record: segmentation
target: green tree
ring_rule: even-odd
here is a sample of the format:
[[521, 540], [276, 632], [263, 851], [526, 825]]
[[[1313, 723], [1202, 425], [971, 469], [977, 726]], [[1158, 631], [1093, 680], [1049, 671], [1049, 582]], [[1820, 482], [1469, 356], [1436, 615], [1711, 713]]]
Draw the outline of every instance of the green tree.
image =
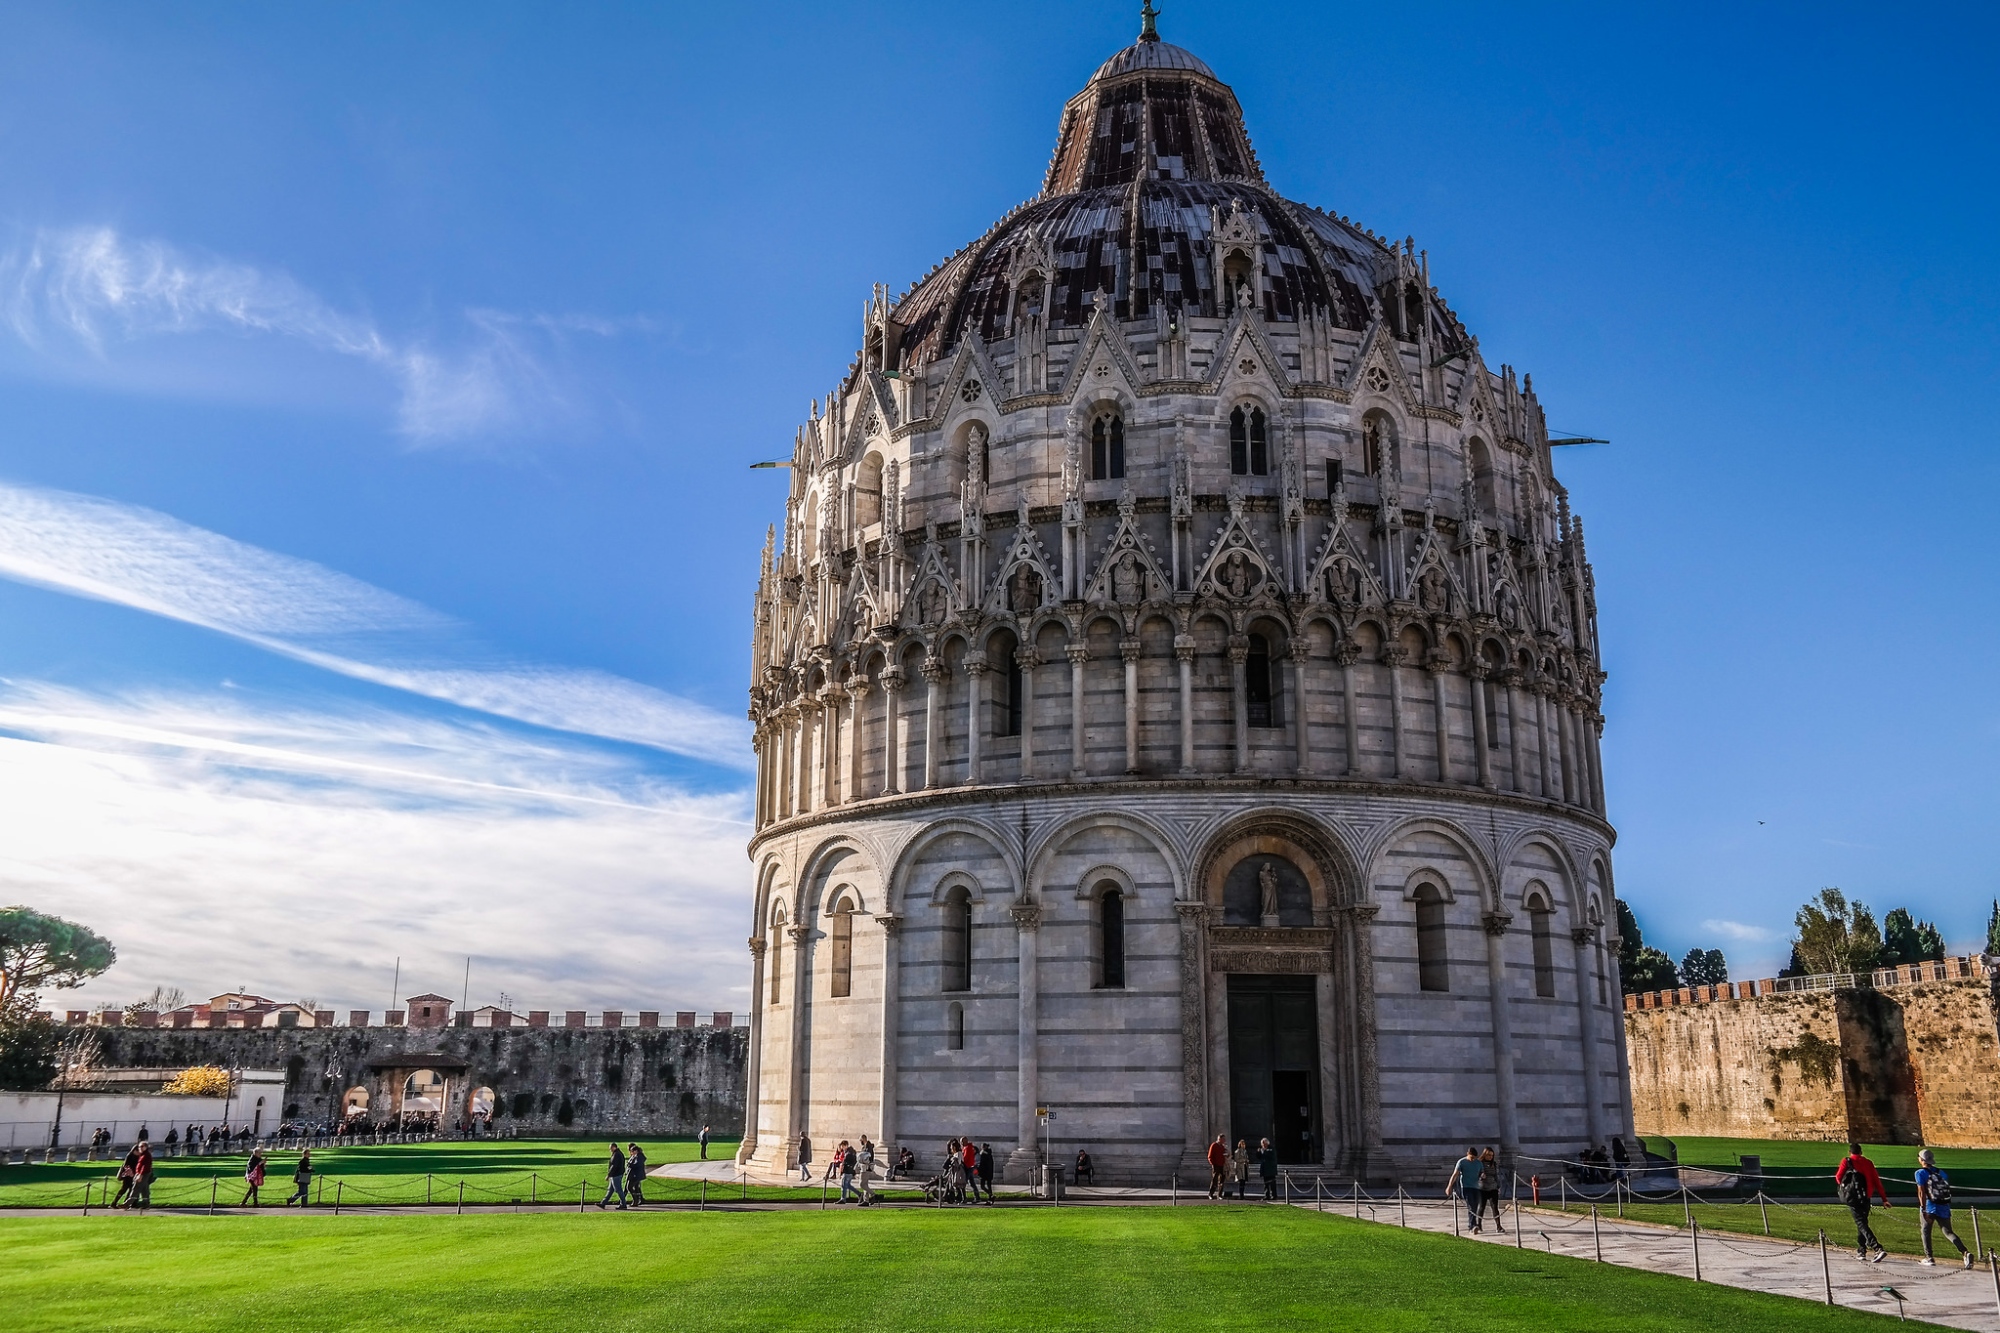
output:
[[0, 1010], [0, 1091], [35, 1091], [45, 1088], [59, 1071], [58, 1055], [62, 1034], [57, 1025], [33, 1012], [29, 1004], [15, 1004]]
[[1884, 967], [1929, 961], [1940, 961], [1945, 956], [1942, 937], [1933, 923], [1914, 920], [1907, 909], [1899, 908], [1888, 912], [1883, 921], [1883, 947], [1879, 965]]
[[1679, 969], [1683, 984], [1690, 986], [1718, 986], [1728, 982], [1728, 971], [1724, 954], [1719, 950], [1690, 949], [1684, 958]]
[[1995, 899], [1989, 921], [1985, 952], [1990, 956], [2000, 956], [2000, 899]]
[[1851, 905], [1839, 888], [1823, 887], [1816, 899], [1803, 904], [1795, 916], [1796, 937], [1793, 943], [1794, 965], [1809, 975], [1869, 972], [1878, 965], [1883, 953], [1882, 934], [1870, 909], [1857, 899]]
[[19, 905], [0, 909], [0, 1014], [45, 988], [64, 989], [77, 987], [108, 969], [116, 960], [115, 948], [108, 940], [78, 924]]
[[1620, 898], [1617, 905], [1620, 940], [1620, 968], [1623, 993], [1632, 994], [1678, 988], [1680, 981], [1671, 959], [1659, 950], [1645, 945], [1637, 920], [1626, 903]]

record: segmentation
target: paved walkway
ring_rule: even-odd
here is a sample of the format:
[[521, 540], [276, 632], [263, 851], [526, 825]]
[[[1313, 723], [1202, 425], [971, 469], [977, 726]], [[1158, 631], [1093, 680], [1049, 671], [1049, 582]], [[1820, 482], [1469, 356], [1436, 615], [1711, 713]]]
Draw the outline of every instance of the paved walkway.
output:
[[[1903, 1312], [1910, 1319], [1985, 1333], [2000, 1331], [2000, 1294], [1989, 1266], [1963, 1270], [1956, 1255], [1932, 1268], [1894, 1254], [1880, 1264], [1861, 1263], [1847, 1246], [1830, 1243], [1824, 1267], [1819, 1246], [1704, 1229], [1699, 1236], [1699, 1280], [1825, 1303], [1829, 1273], [1834, 1303], [1852, 1308], [1896, 1315], [1898, 1302], [1885, 1288], [1901, 1292]], [[1696, 1274], [1696, 1245], [1687, 1230], [1600, 1217], [1595, 1232], [1588, 1212], [1525, 1209], [1518, 1215], [1523, 1226], [1518, 1236], [1511, 1213], [1504, 1234], [1489, 1222], [1481, 1235], [1463, 1232], [1463, 1212], [1438, 1200], [1364, 1201], [1359, 1208], [1361, 1219], [1451, 1235], [1456, 1224], [1466, 1242], [1525, 1247], [1591, 1260], [1600, 1253], [1604, 1262], [1691, 1278]], [[1353, 1217], [1353, 1202], [1327, 1200], [1323, 1208]]]

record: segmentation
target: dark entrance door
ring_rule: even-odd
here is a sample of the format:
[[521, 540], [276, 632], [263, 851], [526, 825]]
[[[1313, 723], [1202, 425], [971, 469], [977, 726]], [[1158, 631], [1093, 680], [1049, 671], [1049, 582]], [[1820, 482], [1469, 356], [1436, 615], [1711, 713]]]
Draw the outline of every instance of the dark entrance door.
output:
[[1317, 1162], [1321, 1156], [1316, 991], [1313, 976], [1231, 974], [1228, 978], [1229, 1051], [1231, 1092], [1231, 1143], [1244, 1139], [1254, 1152], [1259, 1138], [1270, 1137], [1281, 1163]]

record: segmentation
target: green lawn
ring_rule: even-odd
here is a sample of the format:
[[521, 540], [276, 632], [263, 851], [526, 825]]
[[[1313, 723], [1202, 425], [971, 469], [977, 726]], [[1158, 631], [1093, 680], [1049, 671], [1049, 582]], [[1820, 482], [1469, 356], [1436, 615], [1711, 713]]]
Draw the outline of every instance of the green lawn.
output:
[[[1835, 1194], [1831, 1174], [1847, 1150], [1844, 1142], [1738, 1139], [1685, 1136], [1649, 1136], [1644, 1140], [1649, 1149], [1663, 1156], [1673, 1156], [1667, 1145], [1677, 1145], [1680, 1165], [1735, 1172], [1741, 1154], [1761, 1155], [1768, 1193]], [[1947, 1171], [1963, 1204], [1980, 1204], [1981, 1199], [1967, 1191], [1993, 1191], [1986, 1200], [2000, 1211], [2000, 1150], [1935, 1148], [1939, 1165]], [[1883, 1176], [1893, 1199], [1900, 1204], [1914, 1199], [1914, 1186], [1908, 1183], [1916, 1167], [1916, 1146], [1862, 1145]]]
[[1884, 1317], [1290, 1209], [1251, 1207], [893, 1210], [872, 1213], [412, 1215], [127, 1216], [0, 1219], [0, 1308], [11, 1331], [162, 1329], [180, 1333], [250, 1329], [499, 1333], [508, 1329], [839, 1330], [1169, 1330], [1190, 1329], [1523, 1330], [1639, 1333], [1726, 1328], [1859, 1329], [1882, 1326]]
[[[1770, 1201], [1761, 1210], [1757, 1203], [1692, 1204], [1691, 1212], [1704, 1231], [1728, 1231], [1756, 1235], [1768, 1234], [1780, 1238], [1812, 1243], [1823, 1229], [1835, 1251], [1853, 1251], [1856, 1235], [1850, 1212], [1841, 1204], [1810, 1204]], [[1915, 1206], [1899, 1205], [1886, 1211], [1878, 1205], [1871, 1212], [1871, 1226], [1881, 1244], [1893, 1253], [1921, 1255], [1919, 1212]], [[1638, 1204], [1626, 1202], [1623, 1209], [1624, 1218], [1680, 1228], [1686, 1224], [1682, 1203]], [[1980, 1209], [1980, 1238], [1983, 1248], [2000, 1247], [2000, 1208]], [[1953, 1222], [1961, 1238], [1970, 1248], [1975, 1240], [1973, 1208], [1961, 1204], [1955, 1208]], [[1949, 1241], [1939, 1234], [1934, 1243], [1940, 1258], [1957, 1259]], [[1603, 1217], [1618, 1217], [1618, 1209], [1609, 1202], [1599, 1205]], [[1572, 1215], [1585, 1209], [1574, 1203], [1567, 1209]]]

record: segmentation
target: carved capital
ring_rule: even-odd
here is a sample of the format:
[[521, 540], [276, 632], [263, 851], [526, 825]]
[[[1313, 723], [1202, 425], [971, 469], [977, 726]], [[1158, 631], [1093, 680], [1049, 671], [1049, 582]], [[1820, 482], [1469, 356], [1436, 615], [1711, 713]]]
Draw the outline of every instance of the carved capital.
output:
[[906, 681], [904, 674], [900, 666], [891, 666], [883, 671], [880, 675], [880, 681], [884, 690], [892, 695], [898, 693], [904, 688]]
[[1482, 661], [1476, 658], [1468, 664], [1467, 673], [1474, 681], [1484, 681], [1493, 673], [1490, 667]]
[[1360, 648], [1350, 641], [1344, 641], [1336, 646], [1333, 655], [1333, 661], [1342, 668], [1352, 667], [1360, 658]]
[[961, 665], [961, 669], [966, 676], [975, 680], [989, 670], [989, 664], [982, 658], [967, 658]]
[[927, 683], [935, 685], [943, 681], [947, 674], [947, 669], [943, 660], [935, 656], [927, 656], [922, 662], [920, 669], [921, 674]]
[[1442, 674], [1450, 670], [1453, 664], [1451, 654], [1441, 651], [1434, 651], [1428, 655], [1424, 663], [1425, 669], [1433, 675]]
[[768, 950], [768, 940], [762, 936], [753, 936], [748, 939], [747, 944], [750, 952], [754, 958], [762, 958]]
[[1573, 943], [1579, 947], [1585, 947], [1591, 944], [1596, 936], [1596, 927], [1580, 927], [1574, 929], [1570, 932]]
[[905, 919], [902, 914], [894, 913], [875, 914], [874, 919], [886, 935], [893, 937], [899, 933]]
[[797, 924], [787, 928], [786, 933], [798, 949], [803, 950], [812, 938], [814, 932], [811, 926], [804, 924]]
[[1024, 671], [1029, 671], [1042, 664], [1042, 660], [1038, 652], [1032, 647], [1018, 648], [1014, 656], [1015, 663]]
[[1140, 659], [1142, 645], [1138, 639], [1125, 639], [1120, 642], [1119, 647], [1121, 658], [1127, 662], [1135, 662]]
[[1018, 929], [1024, 931], [1032, 931], [1037, 929], [1041, 921], [1042, 912], [1041, 905], [1037, 902], [1025, 900], [1016, 902], [1010, 905], [1009, 911]]
[[1196, 647], [1195, 640], [1189, 635], [1179, 635], [1174, 641], [1175, 656], [1178, 661], [1191, 663], [1195, 659], [1196, 653]]
[[1183, 930], [1198, 929], [1212, 916], [1212, 909], [1209, 903], [1198, 901], [1178, 901], [1174, 904]]
[[1087, 645], [1073, 643], [1066, 646], [1066, 654], [1070, 662], [1074, 665], [1081, 665], [1089, 660], [1090, 654]]
[[1511, 914], [1500, 912], [1487, 912], [1482, 915], [1481, 920], [1485, 932], [1491, 936], [1500, 936], [1505, 934], [1511, 923], [1512, 918]]

